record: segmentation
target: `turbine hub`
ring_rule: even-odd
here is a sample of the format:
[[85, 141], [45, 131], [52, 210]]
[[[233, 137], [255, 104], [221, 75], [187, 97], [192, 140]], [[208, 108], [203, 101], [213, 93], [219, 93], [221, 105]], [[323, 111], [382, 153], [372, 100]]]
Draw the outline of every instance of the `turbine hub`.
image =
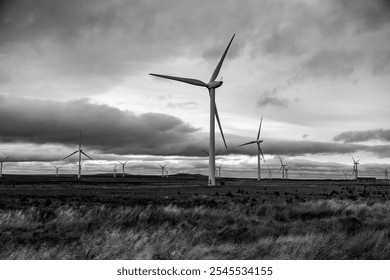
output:
[[210, 82], [208, 85], [208, 88], [216, 88], [220, 87], [223, 83], [223, 81], [212, 81], [214, 82]]

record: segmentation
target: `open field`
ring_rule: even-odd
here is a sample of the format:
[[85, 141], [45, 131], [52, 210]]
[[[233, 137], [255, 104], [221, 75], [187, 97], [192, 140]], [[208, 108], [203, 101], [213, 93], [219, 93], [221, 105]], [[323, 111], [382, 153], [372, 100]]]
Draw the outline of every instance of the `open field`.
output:
[[206, 177], [191, 175], [176, 175], [163, 180], [159, 177], [134, 176], [113, 178], [102, 176], [87, 176], [79, 180], [72, 177], [30, 176], [6, 176], [0, 179], [0, 259], [390, 259], [390, 181], [379, 181], [375, 184], [358, 184], [353, 181], [267, 180], [239, 179], [223, 178], [223, 184], [215, 187], [206, 187]]

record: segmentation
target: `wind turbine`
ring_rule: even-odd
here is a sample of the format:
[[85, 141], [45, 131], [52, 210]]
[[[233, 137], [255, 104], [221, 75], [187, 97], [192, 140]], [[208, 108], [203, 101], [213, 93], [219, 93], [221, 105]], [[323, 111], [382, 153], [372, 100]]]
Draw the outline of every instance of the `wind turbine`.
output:
[[115, 179], [117, 170], [116, 168], [116, 164], [115, 163], [113, 170], [113, 176]]
[[8, 157], [9, 156], [6, 156], [0, 159], [0, 177], [2, 177], [2, 174], [3, 164]]
[[288, 171], [291, 167], [292, 166], [285, 165], [286, 179], [288, 179]]
[[355, 175], [355, 180], [357, 180], [358, 176], [358, 166], [360, 159], [356, 161], [353, 157], [352, 155], [352, 157], [354, 165], [354, 170], [353, 168]]
[[85, 153], [84, 153], [82, 148], [81, 147], [81, 130], [80, 132], [80, 138], [79, 149], [62, 159], [64, 160], [69, 157], [77, 153], [79, 153], [79, 161], [78, 174], [78, 178], [82, 177], [81, 176], [81, 167], [82, 163], [81, 162], [81, 158], [82, 154], [89, 158], [89, 159], [94, 160], [90, 157]]
[[56, 177], [58, 177], [58, 173], [59, 169], [63, 167], [64, 166], [61, 166], [57, 167], [56, 165], [52, 164], [53, 166], [56, 170]]
[[223, 63], [226, 55], [233, 40], [235, 35], [233, 35], [219, 62], [214, 71], [208, 83], [195, 79], [171, 76], [149, 73], [151, 75], [163, 78], [174, 80], [181, 82], [188, 83], [197, 86], [205, 87], [209, 90], [210, 104], [210, 125], [209, 148], [209, 172], [208, 185], [213, 187], [216, 183], [215, 182], [215, 117], [218, 123], [225, 146], [226, 150], [227, 148], [226, 142], [224, 136], [220, 122], [218, 113], [215, 101], [215, 89], [219, 87], [223, 84], [223, 80], [215, 81], [219, 73]]
[[285, 179], [285, 170], [288, 165], [283, 164], [281, 157], [278, 158], [280, 158], [281, 166], [279, 170], [279, 174], [282, 169], [283, 179]]
[[125, 166], [128, 161], [124, 162], [125, 163], [118, 161], [122, 166], [122, 176], [124, 179], [125, 175], [125, 171], [124, 173], [125, 167]]
[[169, 172], [168, 168], [167, 170], [166, 168], [165, 171], [166, 178], [168, 178]]
[[165, 166], [169, 163], [165, 163], [164, 165], [159, 164], [159, 165], [162, 169], [162, 178], [164, 178], [165, 168]]
[[258, 149], [257, 150], [258, 171], [258, 180], [261, 180], [261, 176], [260, 163], [261, 157], [259, 156], [262, 156], [264, 161], [265, 161], [265, 159], [262, 151], [260, 145], [263, 141], [264, 140], [260, 139], [260, 135], [262, 122], [263, 117], [261, 117], [261, 119], [257, 136], [256, 140], [246, 143], [239, 145], [240, 147], [243, 146], [251, 144], [257, 144]]
[[385, 175], [384, 179], [387, 180], [388, 180], [388, 170], [386, 169], [385, 168], [384, 177]]
[[345, 179], [346, 181], [348, 176], [349, 176], [348, 172], [344, 171], [342, 171], [345, 177]]
[[220, 181], [221, 177], [221, 168], [223, 164], [222, 162], [218, 167], [217, 165], [218, 171], [218, 178]]
[[271, 180], [272, 178], [272, 173], [268, 165], [269, 177]]

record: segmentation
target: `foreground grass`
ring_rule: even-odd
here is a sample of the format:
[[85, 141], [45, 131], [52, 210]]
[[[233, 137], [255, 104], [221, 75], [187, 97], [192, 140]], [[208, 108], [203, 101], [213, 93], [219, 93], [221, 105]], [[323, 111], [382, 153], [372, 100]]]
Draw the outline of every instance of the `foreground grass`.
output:
[[289, 203], [258, 204], [249, 202], [245, 203], [209, 201], [206, 197], [201, 205], [137, 205], [129, 207], [119, 207], [95, 205], [86, 206], [54, 205], [44, 208], [31, 207], [23, 210], [9, 209], [0, 211], [0, 259], [390, 259], [390, 202], [376, 202], [341, 200], [336, 199]]

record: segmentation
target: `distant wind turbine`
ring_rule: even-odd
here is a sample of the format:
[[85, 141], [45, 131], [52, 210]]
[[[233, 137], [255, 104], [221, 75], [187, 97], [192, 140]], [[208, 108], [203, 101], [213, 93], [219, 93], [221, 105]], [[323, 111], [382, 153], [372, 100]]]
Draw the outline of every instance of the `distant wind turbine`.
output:
[[166, 168], [165, 171], [166, 178], [168, 178], [169, 172], [168, 168], [167, 170]]
[[113, 172], [112, 170], [113, 174], [114, 179], [116, 176], [117, 171], [116, 167], [116, 163], [113, 168]]
[[165, 172], [165, 166], [169, 163], [165, 163], [164, 165], [159, 164], [160, 168], [161, 166], [162, 172], [162, 178], [164, 178]]
[[222, 80], [216, 82], [216, 79], [219, 73], [223, 63], [226, 55], [233, 40], [235, 35], [233, 35], [219, 62], [214, 71], [208, 83], [195, 79], [155, 74], [149, 74], [157, 77], [169, 79], [191, 84], [197, 86], [205, 87], [208, 89], [210, 98], [210, 125], [209, 148], [209, 174], [208, 185], [213, 186], [216, 184], [215, 179], [215, 117], [218, 123], [225, 146], [226, 150], [227, 148], [226, 143], [220, 122], [218, 113], [215, 101], [215, 89], [219, 87], [223, 84]]
[[355, 180], [357, 180], [358, 176], [358, 166], [360, 159], [356, 161], [353, 157], [352, 155], [352, 157], [354, 165]]
[[57, 167], [56, 165], [52, 164], [53, 166], [56, 170], [56, 177], [58, 177], [58, 175], [59, 169], [63, 167], [64, 166], [59, 166]]
[[124, 179], [125, 175], [125, 171], [124, 173], [125, 167], [125, 166], [128, 161], [124, 162], [125, 163], [118, 161], [122, 166], [122, 176]]
[[218, 167], [217, 165], [218, 171], [218, 177], [220, 181], [221, 178], [221, 168], [223, 164], [222, 162]]
[[291, 167], [292, 166], [285, 165], [286, 179], [288, 179], [288, 171]]
[[79, 153], [79, 159], [78, 174], [78, 178], [81, 178], [81, 167], [82, 163], [81, 162], [81, 158], [82, 154], [89, 158], [89, 159], [93, 160], [92, 158], [85, 153], [84, 153], [82, 148], [81, 147], [81, 130], [80, 132], [80, 136], [79, 149], [62, 159], [64, 160], [69, 157], [77, 153]]
[[258, 180], [261, 180], [261, 172], [260, 163], [261, 157], [262, 155], [264, 162], [265, 160], [263, 153], [261, 149], [260, 143], [264, 142], [263, 141], [260, 137], [262, 121], [263, 117], [261, 117], [261, 119], [257, 136], [256, 140], [252, 141], [239, 145], [240, 147], [243, 146], [251, 144], [256, 144], [257, 146], [257, 152], [258, 170]]
[[285, 179], [285, 170], [288, 165], [285, 165], [282, 161], [281, 157], [278, 158], [280, 158], [281, 166], [279, 170], [279, 174], [282, 169], [283, 179]]
[[269, 177], [271, 180], [272, 178], [272, 173], [268, 165]]
[[384, 179], [387, 180], [388, 180], [388, 171], [386, 168], [385, 172], [385, 176]]
[[3, 164], [8, 157], [9, 156], [6, 156], [0, 159], [0, 177], [2, 177]]

